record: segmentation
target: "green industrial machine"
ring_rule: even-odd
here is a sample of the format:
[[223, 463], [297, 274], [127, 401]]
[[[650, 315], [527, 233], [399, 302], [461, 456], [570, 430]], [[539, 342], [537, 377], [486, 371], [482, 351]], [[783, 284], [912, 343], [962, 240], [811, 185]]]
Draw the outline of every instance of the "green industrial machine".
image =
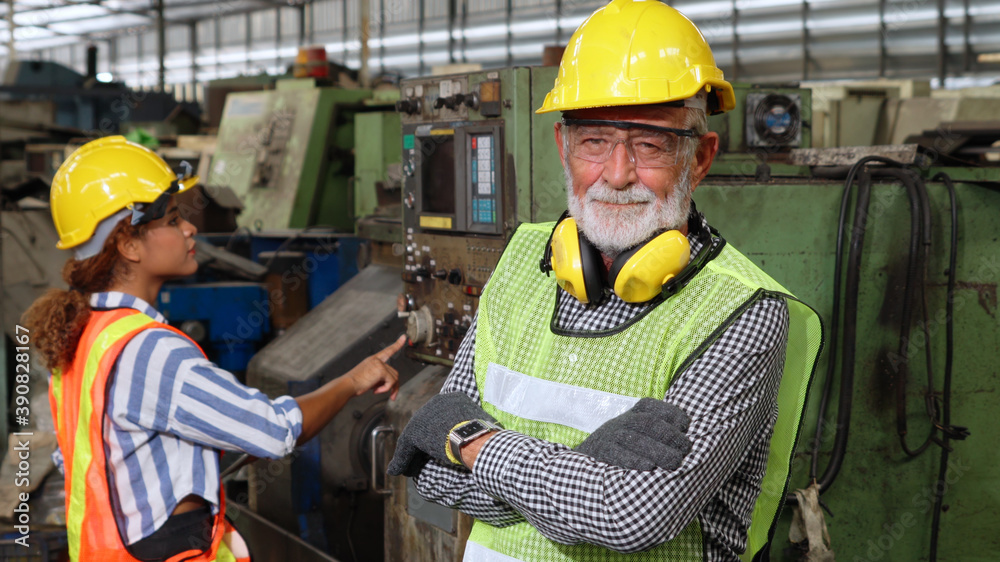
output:
[[402, 180], [401, 157], [401, 133], [400, 118], [392, 105], [399, 98], [398, 90], [389, 90], [391, 98], [387, 97], [385, 92], [377, 91], [370, 105], [390, 101], [385, 111], [377, 111], [357, 114], [355, 118], [355, 169], [352, 207], [356, 220], [356, 234], [369, 242], [370, 262], [398, 267], [402, 265], [401, 246], [402, 236], [401, 186]]
[[[842, 469], [822, 499], [835, 516], [825, 519], [837, 560], [925, 560], [929, 547], [941, 448], [933, 444], [920, 456], [911, 460], [903, 451], [897, 435], [897, 393], [904, 363], [910, 372], [906, 393], [909, 446], [916, 448], [932, 429], [924, 409], [927, 387], [924, 351], [931, 349], [937, 406], [941, 408], [946, 336], [946, 290], [950, 220], [948, 195], [942, 183], [928, 182], [932, 223], [926, 321], [915, 307], [907, 352], [898, 353], [910, 227], [908, 194], [899, 183], [885, 180], [873, 185], [861, 260], [852, 413], [848, 427], [837, 426], [844, 334], [839, 335], [836, 373], [821, 439], [818, 478], [829, 462], [837, 431], [849, 431]], [[943, 487], [945, 512], [941, 515], [939, 553], [943, 560], [995, 560], [1000, 504], [996, 495], [998, 451], [990, 445], [1000, 439], [994, 396], [998, 387], [995, 364], [1000, 332], [996, 319], [996, 289], [1000, 271], [996, 211], [1000, 206], [1000, 169], [981, 170], [978, 181], [957, 183], [959, 243], [954, 318], [954, 380], [952, 388], [952, 423], [969, 427], [970, 439], [955, 442]], [[708, 178], [695, 192], [699, 207], [728, 240], [822, 315], [826, 329], [827, 348], [814, 376], [788, 490], [809, 486], [812, 446], [830, 354], [836, 239], [843, 181], [820, 180], [808, 176], [775, 178], [767, 183], [757, 183], [752, 176], [743, 181], [728, 175]], [[786, 547], [792, 510], [786, 507], [772, 545], [772, 560], [798, 560]], [[932, 178], [938, 169], [923, 170], [923, 177]], [[926, 339], [920, 325], [927, 325], [930, 338]]]
[[[991, 409], [998, 385], [993, 360], [1000, 343], [995, 294], [999, 273], [996, 209], [1000, 208], [1000, 168], [939, 167], [955, 161], [918, 145], [810, 149], [811, 97], [808, 90], [737, 85], [737, 110], [710, 119], [710, 127], [721, 134], [723, 150], [694, 196], [700, 208], [727, 240], [822, 315], [826, 331], [826, 348], [815, 371], [787, 491], [809, 487], [815, 477], [825, 490], [820, 499], [834, 516], [825, 518], [836, 560], [918, 560], [929, 558], [938, 492], [943, 493], [936, 551], [941, 559], [995, 560], [1000, 504], [996, 496], [998, 452], [981, 444], [1000, 440], [1000, 424]], [[846, 225], [839, 224], [845, 180], [850, 165], [871, 154], [907, 163], [907, 171], [870, 163], [873, 176], [867, 208], [854, 214], [861, 182], [856, 182], [847, 199]], [[952, 450], [939, 485], [948, 317], [953, 321], [954, 354], [950, 404], [951, 425], [968, 426], [971, 438], [947, 444]], [[857, 261], [856, 323], [847, 321], [851, 272], [843, 272], [836, 334], [833, 330], [838, 227], [845, 232], [841, 259], [846, 263], [853, 244]], [[943, 171], [955, 181], [958, 233], [953, 314], [947, 308], [951, 221], [948, 190], [936, 177]], [[772, 541], [771, 560], [798, 560], [802, 553], [788, 541], [794, 510], [786, 504]], [[911, 206], [925, 208], [918, 254], [927, 247], [926, 272], [910, 270]], [[905, 420], [907, 448], [918, 451], [929, 434], [934, 438], [918, 456], [911, 457], [900, 442], [901, 420]], [[927, 201], [922, 204], [918, 184], [926, 185]], [[913, 281], [907, 314], [907, 276]], [[819, 453], [813, 470], [813, 448], [817, 440]], [[824, 424], [817, 434], [817, 420], [822, 409]], [[927, 368], [932, 370], [933, 389], [928, 384]], [[842, 383], [849, 387], [841, 398]]]
[[[810, 486], [811, 453], [832, 344], [834, 272], [841, 200], [848, 166], [868, 154], [887, 154], [904, 161], [927, 186], [929, 256], [926, 281], [918, 275], [911, 304], [909, 340], [899, 353], [911, 226], [909, 190], [874, 163], [869, 207], [857, 227], [849, 211], [844, 246], [845, 257], [852, 232], [865, 231], [864, 244], [856, 246], [859, 284], [853, 337], [838, 333], [837, 358], [819, 442], [818, 479], [823, 481], [837, 442], [844, 461], [821, 501], [836, 515], [826, 520], [837, 560], [925, 560], [930, 548], [936, 490], [943, 492], [938, 552], [942, 559], [988, 560], [997, 552], [996, 523], [1000, 521], [995, 448], [976, 445], [1000, 440], [1000, 425], [990, 406], [998, 385], [993, 360], [1000, 343], [995, 294], [1000, 270], [996, 209], [1000, 207], [1000, 168], [932, 167], [933, 155], [914, 147], [854, 147], [829, 154], [801, 153], [811, 145], [811, 93], [795, 86], [736, 85], [737, 110], [710, 119], [710, 128], [720, 134], [722, 150], [709, 176], [694, 192], [699, 208], [728, 241], [820, 313], [827, 328], [827, 348], [815, 373], [787, 491]], [[556, 219], [565, 206], [565, 182], [551, 131], [557, 115], [533, 114], [552, 83], [554, 69], [514, 68], [490, 72], [407, 80], [402, 82], [403, 181], [405, 265], [403, 305], [415, 359], [448, 366], [476, 307], [476, 297], [515, 224]], [[955, 180], [958, 220], [951, 423], [969, 427], [970, 439], [952, 442], [943, 485], [937, 485], [941, 448], [933, 442], [915, 459], [903, 452], [897, 430], [897, 394], [909, 372], [904, 391], [909, 446], [917, 448], [933, 429], [925, 403], [942, 410], [950, 217], [947, 190], [934, 176], [944, 170]], [[389, 478], [386, 526], [386, 560], [401, 560], [399, 552], [422, 552], [430, 559], [451, 560], [459, 549], [468, 522], [422, 502], [402, 479]], [[793, 510], [789, 504], [782, 513], [772, 541], [772, 560], [797, 560], [801, 554], [787, 541]], [[840, 401], [844, 344], [855, 341], [853, 389]], [[441, 383], [442, 373], [415, 378], [422, 387], [403, 389], [416, 400], [426, 400]], [[390, 405], [386, 415], [397, 434], [418, 404]], [[931, 350], [934, 392], [928, 392], [924, 352]], [[847, 207], [853, 212], [856, 196], [850, 196]], [[926, 293], [926, 321], [920, 289]]]
[[354, 218], [350, 205], [350, 178], [354, 172], [354, 116], [368, 110], [362, 102], [372, 96], [371, 90], [319, 87], [314, 79], [279, 80], [274, 90], [232, 93], [228, 96], [219, 130], [217, 144], [206, 185], [230, 187], [241, 200], [244, 207], [237, 220], [239, 226], [260, 229], [303, 228], [314, 225], [324, 225], [346, 232], [354, 232]]
[[[556, 68], [514, 68], [402, 80], [398, 108], [402, 129], [402, 279], [398, 310], [405, 317], [411, 344], [406, 354], [417, 363], [432, 363], [401, 388], [398, 400], [387, 405], [383, 425], [372, 432], [372, 466], [380, 473], [398, 435], [414, 411], [439, 390], [459, 344], [471, 322], [482, 288], [499, 259], [506, 240], [520, 222], [555, 220], [565, 207], [565, 183], [553, 136], [553, 126], [559, 114], [535, 115], [535, 111], [554, 81]], [[387, 477], [380, 493], [386, 495], [384, 561], [429, 560], [458, 562], [472, 520], [421, 498], [404, 477]]]
[[355, 217], [364, 217], [376, 214], [380, 208], [394, 204], [399, 205], [401, 146], [400, 117], [390, 106], [388, 111], [359, 114], [355, 117], [355, 183], [353, 207]]

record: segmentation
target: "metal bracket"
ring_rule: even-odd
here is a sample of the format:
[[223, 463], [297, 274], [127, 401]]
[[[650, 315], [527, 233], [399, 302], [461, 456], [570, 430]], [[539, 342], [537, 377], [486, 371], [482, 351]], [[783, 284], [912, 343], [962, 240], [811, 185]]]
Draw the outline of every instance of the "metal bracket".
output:
[[374, 493], [384, 495], [390, 495], [393, 491], [386, 486], [380, 489], [377, 484], [378, 466], [378, 448], [377, 446], [378, 438], [381, 433], [394, 432], [394, 428], [390, 426], [377, 426], [371, 432], [371, 488]]

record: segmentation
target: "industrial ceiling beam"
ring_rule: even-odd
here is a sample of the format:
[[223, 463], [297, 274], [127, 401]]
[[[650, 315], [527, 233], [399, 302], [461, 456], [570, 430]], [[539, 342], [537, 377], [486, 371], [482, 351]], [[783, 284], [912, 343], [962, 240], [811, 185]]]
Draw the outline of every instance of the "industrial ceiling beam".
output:
[[[223, 10], [215, 9], [207, 13], [192, 16], [178, 17], [173, 20], [170, 16], [170, 10], [205, 6], [204, 2], [167, 3], [164, 7], [165, 20], [167, 25], [176, 24], [186, 25], [210, 17], [217, 17], [227, 15], [241, 15], [260, 10], [266, 7], [273, 7], [276, 3], [286, 7], [289, 4], [265, 0], [252, 0], [238, 8]], [[120, 11], [119, 15], [136, 15], [148, 18], [149, 23], [138, 25], [134, 23], [95, 32], [79, 34], [71, 34], [58, 31], [47, 26], [54, 24], [75, 23], [106, 17], [114, 14], [108, 14], [89, 16], [67, 20], [51, 21], [46, 24], [36, 26], [45, 28], [61, 36], [76, 37], [105, 40], [120, 36], [127, 32], [139, 30], [144, 31], [153, 29], [155, 24], [155, 17], [138, 11]], [[87, 4], [97, 4], [94, 2], [69, 2], [65, 0], [57, 0], [61, 6]], [[17, 12], [21, 14], [42, 11], [42, 9]], [[50, 9], [57, 6], [51, 6], [43, 9]], [[110, 10], [103, 6], [99, 6], [103, 9]]]

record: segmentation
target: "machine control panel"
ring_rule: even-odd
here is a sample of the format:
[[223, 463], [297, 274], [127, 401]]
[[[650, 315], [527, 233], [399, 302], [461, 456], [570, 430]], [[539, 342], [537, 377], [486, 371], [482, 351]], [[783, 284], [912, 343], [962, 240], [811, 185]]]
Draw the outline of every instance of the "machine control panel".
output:
[[478, 72], [469, 74], [408, 79], [401, 82], [401, 98], [396, 106], [402, 125], [402, 139], [404, 258], [404, 292], [397, 301], [399, 314], [406, 317], [410, 342], [408, 355], [426, 362], [452, 364], [461, 342], [470, 329], [483, 290], [517, 221], [513, 158], [503, 117], [502, 84], [499, 72]]
[[502, 235], [505, 217], [502, 195], [505, 176], [502, 164], [503, 146], [502, 125], [495, 121], [443, 123], [403, 126], [403, 180], [404, 224], [413, 226], [422, 232], [452, 232], [458, 234], [479, 234]]
[[405, 293], [398, 298], [398, 307], [407, 320], [407, 335], [413, 344], [412, 351], [426, 360], [434, 362], [452, 362], [462, 340], [469, 330], [483, 289], [503, 250], [505, 242], [502, 238], [475, 238], [415, 232], [406, 233], [406, 264], [403, 274]]
[[466, 120], [477, 114], [485, 118], [501, 116], [500, 80], [490, 72], [486, 80], [470, 86], [468, 76], [452, 76], [406, 80], [401, 88], [400, 100], [395, 103], [396, 111], [400, 113], [403, 124], [422, 123], [433, 121]]
[[467, 120], [470, 108], [478, 108], [478, 93], [473, 96], [469, 89], [467, 76], [458, 76], [427, 79], [402, 85], [400, 99], [396, 104], [396, 110], [401, 113], [402, 124], [432, 121]]

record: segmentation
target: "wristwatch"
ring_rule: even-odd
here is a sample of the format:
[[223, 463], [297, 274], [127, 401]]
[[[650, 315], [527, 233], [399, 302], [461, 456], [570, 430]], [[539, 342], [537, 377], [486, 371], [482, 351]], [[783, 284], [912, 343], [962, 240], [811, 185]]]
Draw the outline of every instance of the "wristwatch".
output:
[[456, 461], [465, 466], [461, 453], [461, 447], [490, 432], [504, 429], [501, 424], [479, 419], [464, 422], [454, 427], [449, 434], [449, 438], [450, 452]]

